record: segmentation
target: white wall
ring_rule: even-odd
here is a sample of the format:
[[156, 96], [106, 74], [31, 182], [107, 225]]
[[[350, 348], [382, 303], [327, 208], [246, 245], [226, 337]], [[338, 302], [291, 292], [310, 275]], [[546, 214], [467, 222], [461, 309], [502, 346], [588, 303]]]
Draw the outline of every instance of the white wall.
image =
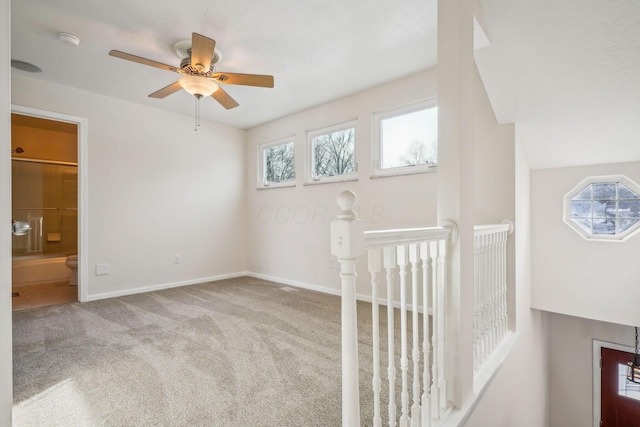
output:
[[[515, 128], [513, 124], [499, 125], [496, 119], [479, 73], [474, 68], [474, 149], [473, 153], [474, 185], [473, 217], [474, 225], [487, 224], [499, 224], [504, 220], [515, 221], [515, 216]], [[512, 287], [515, 279], [514, 258], [514, 238], [509, 238], [507, 242], [507, 283]], [[514, 295], [509, 295], [509, 312], [514, 312]], [[515, 324], [512, 319], [511, 325]]]
[[0, 426], [11, 426], [12, 390], [12, 322], [10, 289], [11, 285], [10, 261], [11, 257], [11, 240], [10, 227], [11, 213], [9, 204], [3, 201], [11, 200], [10, 178], [11, 180], [10, 153], [11, 149], [10, 138], [10, 43], [10, 0], [0, 0], [0, 28], [5, 28], [0, 33], [0, 103], [0, 200], [2, 200], [0, 212], [0, 242]]
[[[353, 190], [359, 197], [357, 209], [367, 229], [436, 226], [436, 173], [372, 179], [372, 113], [402, 106], [436, 96], [436, 70], [429, 70], [399, 80], [250, 129], [248, 133], [248, 233], [249, 239], [248, 270], [257, 274], [299, 285], [334, 292], [339, 290], [338, 270], [330, 269], [329, 224], [337, 214], [336, 196], [344, 189]], [[306, 152], [306, 132], [352, 120], [357, 118], [356, 151], [359, 181], [327, 184], [304, 185]], [[257, 190], [257, 164], [258, 144], [295, 135], [296, 161], [296, 186], [292, 188], [276, 188]], [[366, 284], [365, 263], [359, 266], [358, 294], [371, 294]]]
[[563, 196], [585, 177], [616, 174], [623, 174], [640, 184], [640, 162], [625, 163], [538, 170], [532, 172], [532, 274], [532, 306], [543, 310], [620, 324], [640, 325], [640, 314], [636, 302], [640, 297], [640, 288], [638, 284], [638, 255], [640, 251], [640, 234], [622, 242], [601, 242], [585, 240], [563, 222]]
[[593, 398], [592, 394], [593, 374], [593, 368], [592, 347], [594, 339], [633, 347], [634, 343], [634, 328], [626, 326], [552, 313], [545, 313], [549, 328], [549, 382], [550, 426], [588, 426], [593, 425]]
[[[245, 168], [246, 160], [245, 131], [204, 121], [198, 135], [194, 135], [192, 118], [26, 77], [16, 71], [12, 84], [12, 103], [19, 105], [88, 118], [88, 206], [89, 300], [163, 287], [191, 283], [246, 271], [246, 211]], [[99, 263], [110, 263], [110, 275], [95, 276], [95, 265]], [[181, 255], [181, 265], [173, 264], [174, 254]]]
[[549, 401], [547, 395], [549, 387], [547, 373], [547, 357], [548, 353], [547, 334], [548, 327], [542, 312], [530, 309], [531, 271], [530, 255], [531, 251], [531, 238], [530, 227], [531, 217], [529, 192], [530, 184], [529, 166], [523, 149], [520, 142], [516, 143], [515, 159], [516, 170], [515, 183], [516, 210], [515, 215], [515, 230], [514, 234], [516, 259], [516, 296], [518, 337], [510, 353], [488, 387], [465, 427], [507, 427], [574, 426], [586, 424], [549, 424]]

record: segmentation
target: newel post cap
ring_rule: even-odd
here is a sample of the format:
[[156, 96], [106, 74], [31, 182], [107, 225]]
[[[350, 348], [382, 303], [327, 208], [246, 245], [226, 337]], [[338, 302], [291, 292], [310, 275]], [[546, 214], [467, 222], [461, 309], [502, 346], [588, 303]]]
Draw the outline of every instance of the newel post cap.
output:
[[336, 196], [336, 201], [340, 209], [337, 218], [340, 219], [356, 219], [357, 215], [353, 208], [357, 202], [357, 198], [356, 194], [352, 191], [348, 190], [344, 190]]
[[364, 223], [358, 219], [356, 212], [353, 209], [357, 201], [357, 197], [355, 193], [346, 189], [337, 196], [337, 203], [340, 209], [336, 219], [330, 223], [331, 239], [331, 253], [338, 258], [356, 258], [362, 256], [364, 252]]

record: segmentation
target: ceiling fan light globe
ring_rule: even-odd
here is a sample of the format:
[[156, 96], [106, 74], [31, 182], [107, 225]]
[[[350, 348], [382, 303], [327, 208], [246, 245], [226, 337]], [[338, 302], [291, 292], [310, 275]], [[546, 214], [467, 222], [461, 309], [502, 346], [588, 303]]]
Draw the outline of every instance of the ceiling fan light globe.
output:
[[179, 83], [185, 91], [195, 96], [198, 95], [205, 97], [209, 96], [215, 92], [218, 88], [218, 86], [215, 82], [210, 79], [205, 78], [196, 76], [189, 76], [184, 76], [179, 79]]

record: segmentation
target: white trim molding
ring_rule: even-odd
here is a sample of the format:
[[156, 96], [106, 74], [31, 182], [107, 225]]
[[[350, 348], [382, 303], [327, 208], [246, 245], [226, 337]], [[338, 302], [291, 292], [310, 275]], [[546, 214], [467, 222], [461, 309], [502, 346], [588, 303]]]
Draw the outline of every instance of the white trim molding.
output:
[[12, 103], [11, 112], [19, 114], [39, 118], [77, 124], [78, 154], [78, 205], [79, 209], [78, 216], [78, 299], [80, 302], [89, 301], [88, 292], [89, 277], [88, 220], [89, 205], [88, 190], [89, 185], [88, 172], [88, 119], [81, 117], [18, 105]]
[[138, 294], [161, 290], [174, 288], [218, 281], [228, 279], [242, 277], [248, 275], [246, 271], [231, 273], [199, 278], [183, 281], [160, 284], [156, 285], [144, 286], [118, 291], [101, 293], [100, 294], [88, 295], [86, 301], [92, 301], [123, 296]]
[[600, 427], [601, 413], [601, 364], [600, 366], [601, 352], [602, 348], [606, 348], [625, 352], [634, 353], [635, 349], [629, 346], [597, 340], [598, 339], [593, 339], [593, 347], [592, 365], [593, 369], [592, 373], [593, 381], [593, 427]]

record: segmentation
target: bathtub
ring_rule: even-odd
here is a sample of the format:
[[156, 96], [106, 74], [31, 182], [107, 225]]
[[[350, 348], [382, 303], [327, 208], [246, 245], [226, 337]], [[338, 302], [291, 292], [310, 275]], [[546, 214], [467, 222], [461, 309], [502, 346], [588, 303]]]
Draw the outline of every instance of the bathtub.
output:
[[72, 272], [65, 264], [66, 256], [57, 257], [16, 259], [12, 260], [12, 286], [21, 286], [34, 284], [55, 282], [68, 281]]

